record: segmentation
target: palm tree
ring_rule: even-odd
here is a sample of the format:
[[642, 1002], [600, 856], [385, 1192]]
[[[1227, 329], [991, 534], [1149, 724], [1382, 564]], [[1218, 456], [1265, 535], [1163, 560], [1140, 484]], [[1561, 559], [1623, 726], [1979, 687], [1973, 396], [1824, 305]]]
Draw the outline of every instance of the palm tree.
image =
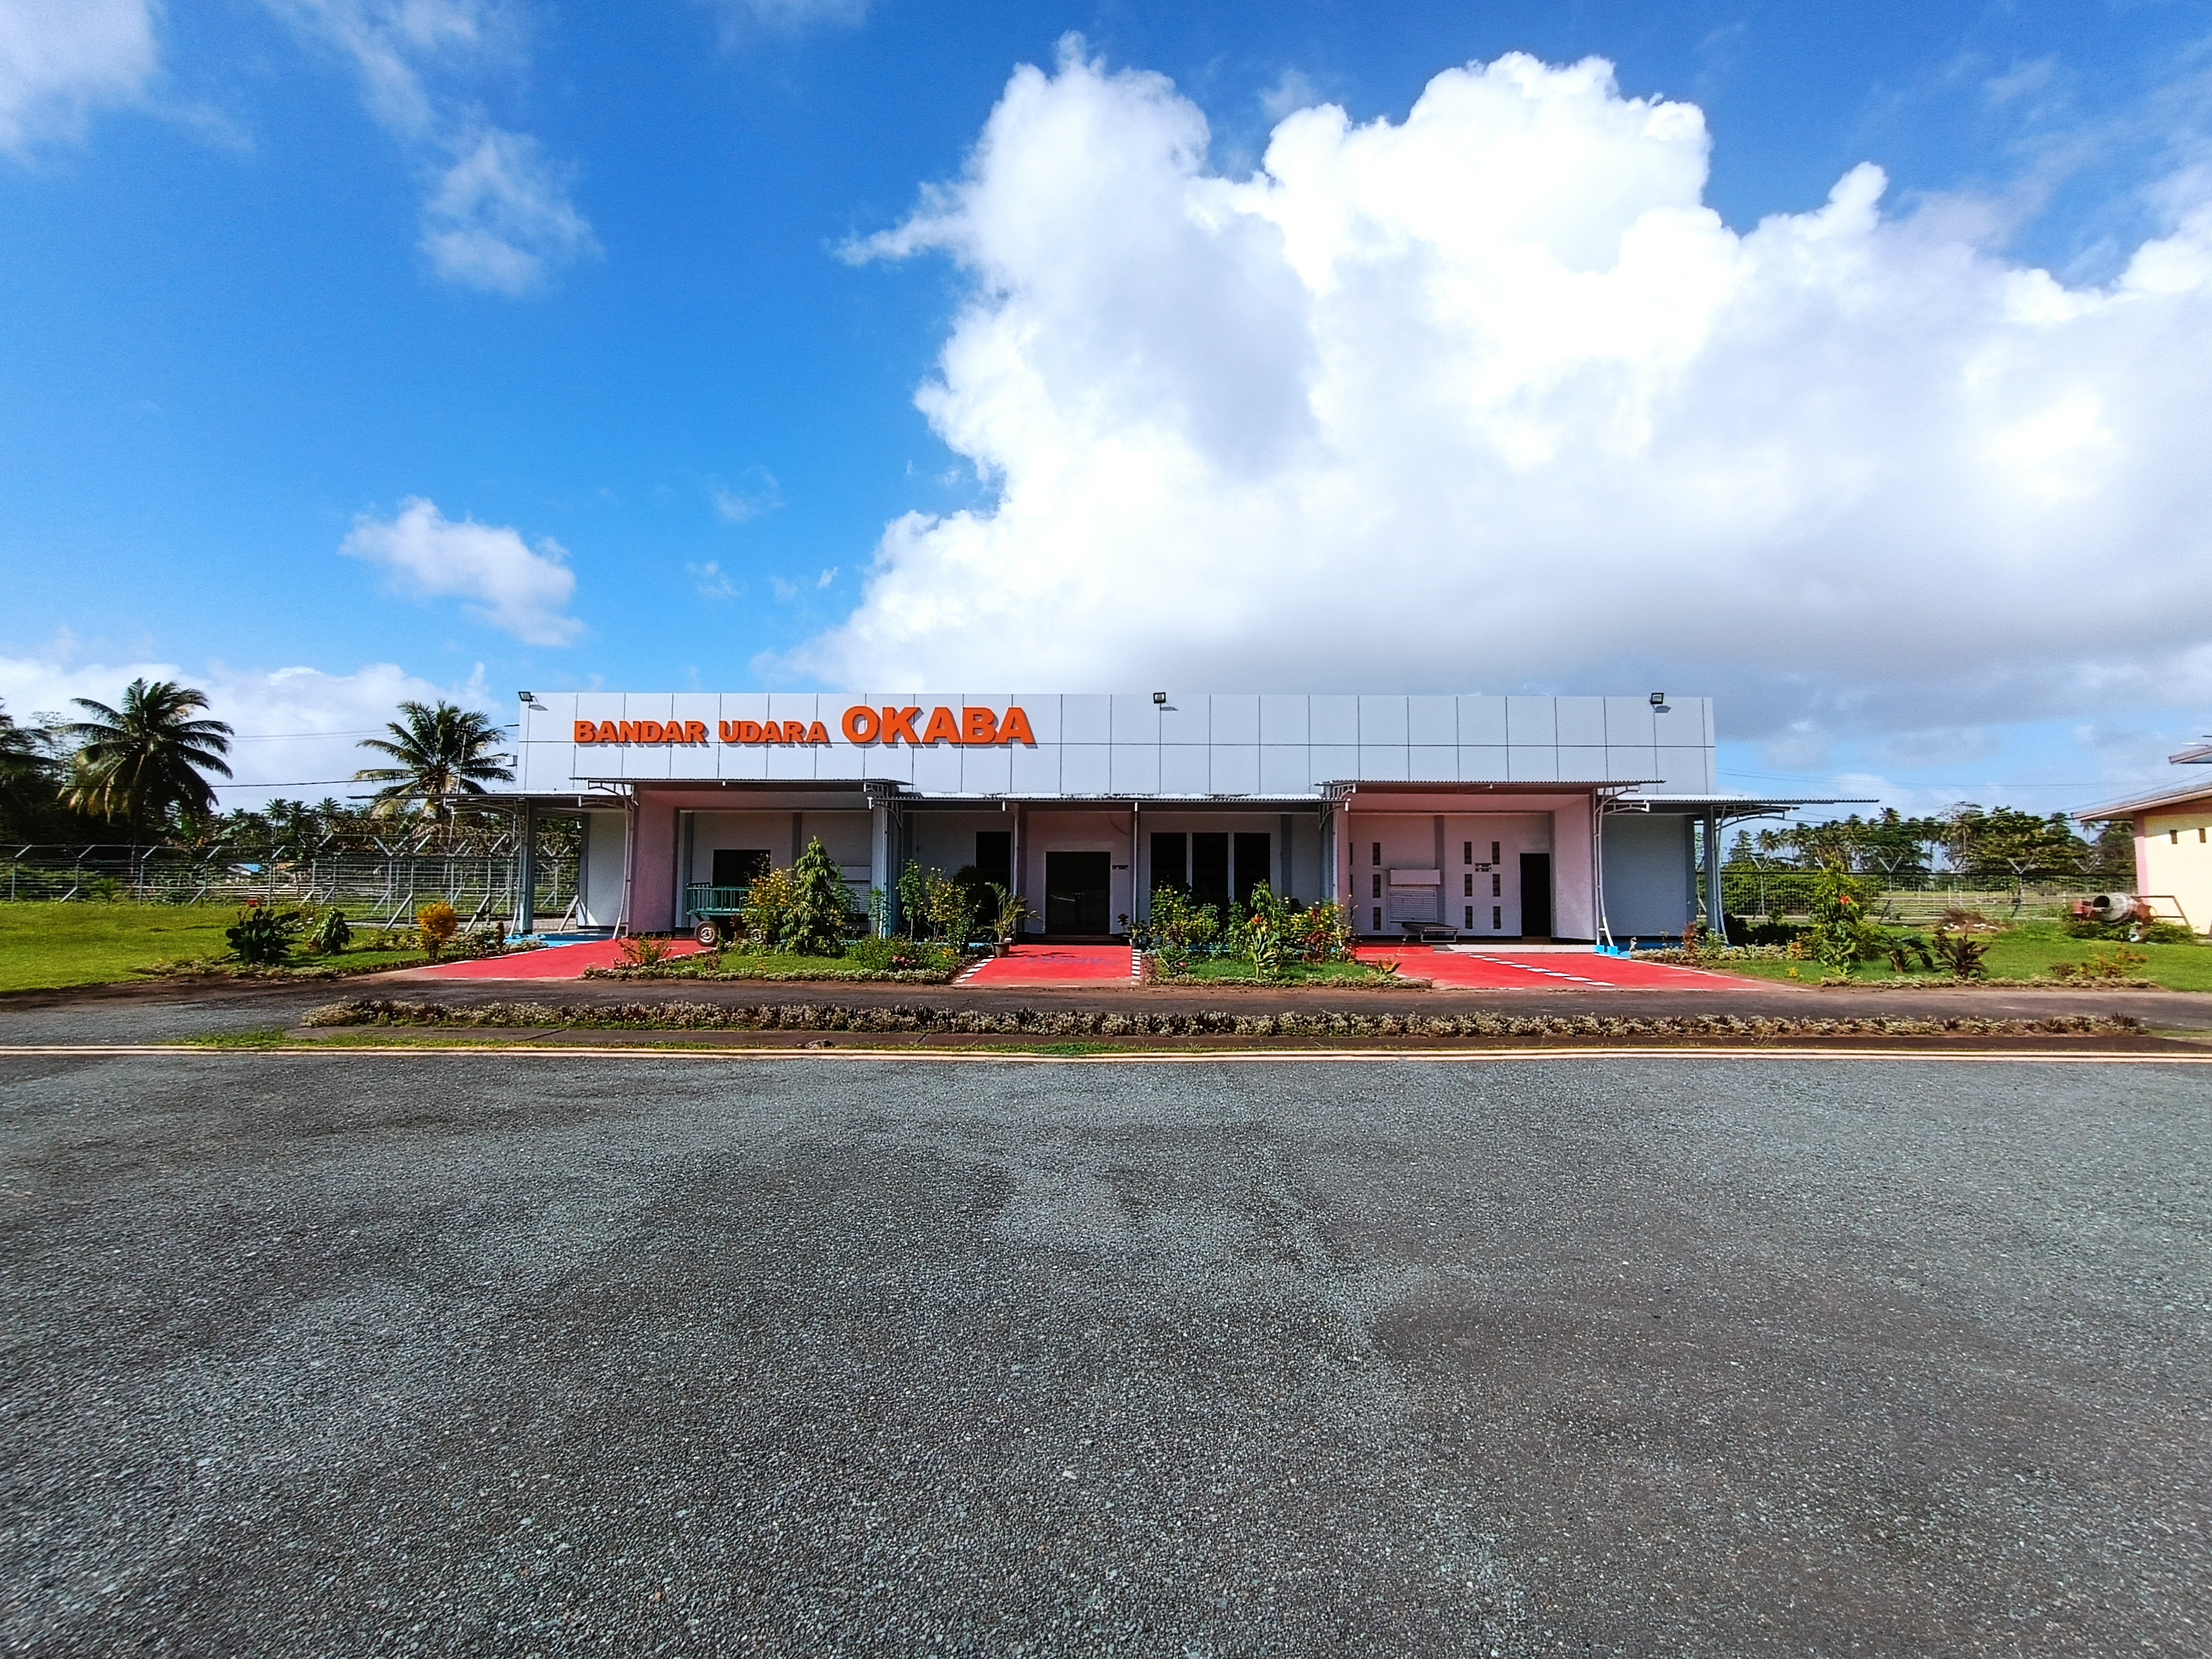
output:
[[373, 798], [373, 810], [380, 813], [395, 812], [410, 802], [418, 802], [425, 815], [447, 816], [453, 796], [483, 795], [486, 781], [512, 781], [514, 774], [501, 763], [506, 757], [489, 752], [504, 742], [504, 729], [483, 714], [441, 701], [433, 708], [410, 700], [399, 705], [403, 720], [388, 724], [391, 738], [364, 738], [358, 746], [391, 757], [398, 764], [356, 771], [354, 781], [381, 784]]
[[51, 803], [53, 758], [43, 728], [21, 726], [0, 705], [0, 808], [24, 807], [42, 796], [46, 802]]
[[216, 808], [215, 793], [202, 772], [233, 775], [224, 759], [234, 732], [227, 723], [193, 717], [210, 705], [204, 692], [171, 682], [149, 682], [142, 678], [125, 688], [120, 710], [89, 699], [72, 700], [90, 718], [63, 726], [59, 734], [77, 745], [64, 802], [74, 810], [128, 822], [136, 831], [158, 831], [175, 814], [188, 822], [207, 817]]

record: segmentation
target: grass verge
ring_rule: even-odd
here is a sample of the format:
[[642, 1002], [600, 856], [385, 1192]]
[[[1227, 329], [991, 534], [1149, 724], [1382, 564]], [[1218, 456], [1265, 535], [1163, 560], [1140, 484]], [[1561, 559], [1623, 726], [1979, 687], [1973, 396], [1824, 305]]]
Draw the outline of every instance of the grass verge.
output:
[[624, 981], [795, 981], [943, 984], [950, 982], [958, 969], [877, 970], [858, 967], [848, 958], [797, 955], [750, 957], [726, 952], [717, 954], [702, 953], [645, 968], [616, 966], [586, 969], [583, 978]]
[[[2160, 989], [2212, 992], [2212, 947], [2198, 945], [2120, 945], [2071, 938], [2052, 925], [2026, 925], [1989, 936], [1990, 949], [1983, 964], [1990, 980], [2100, 989], [2098, 981], [2063, 980], [2051, 972], [2054, 967], [2113, 961], [2124, 969], [2124, 977], [2147, 981]], [[1819, 983], [1826, 969], [1816, 961], [1790, 962], [1778, 959], [1732, 957], [1711, 964], [1716, 971], [1784, 982]], [[1861, 984], [1895, 983], [1939, 988], [1956, 983], [1948, 975], [1899, 974], [1886, 962], [1857, 963], [1851, 978]], [[2123, 950], [2147, 958], [2137, 963], [2118, 956]]]
[[94, 901], [0, 902], [0, 992], [52, 990], [122, 982], [178, 973], [213, 973], [240, 977], [327, 978], [409, 965], [422, 959], [418, 951], [386, 949], [368, 939], [335, 957], [298, 956], [283, 969], [252, 969], [223, 959], [229, 952], [224, 932], [238, 920], [234, 905], [170, 906]]
[[1152, 982], [1163, 985], [1279, 986], [1318, 985], [1335, 988], [1425, 989], [1425, 982], [1401, 977], [1399, 974], [1360, 963], [1289, 963], [1279, 977], [1269, 978], [1255, 974], [1250, 962], [1239, 958], [1218, 958], [1193, 961], [1182, 974], [1160, 975]]

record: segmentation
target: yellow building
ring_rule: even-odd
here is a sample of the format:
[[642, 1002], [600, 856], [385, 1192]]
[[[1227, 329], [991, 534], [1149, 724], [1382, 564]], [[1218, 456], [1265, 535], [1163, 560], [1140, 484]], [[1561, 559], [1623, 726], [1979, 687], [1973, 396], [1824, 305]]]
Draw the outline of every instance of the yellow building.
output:
[[[2199, 774], [2202, 781], [2117, 803], [2075, 816], [2081, 823], [2093, 824], [2126, 820], [2133, 823], [2137, 894], [2160, 919], [2181, 920], [2198, 933], [2212, 933], [2212, 775]], [[2212, 762], [2212, 744], [2205, 744], [2171, 757], [2176, 764], [2200, 767]]]

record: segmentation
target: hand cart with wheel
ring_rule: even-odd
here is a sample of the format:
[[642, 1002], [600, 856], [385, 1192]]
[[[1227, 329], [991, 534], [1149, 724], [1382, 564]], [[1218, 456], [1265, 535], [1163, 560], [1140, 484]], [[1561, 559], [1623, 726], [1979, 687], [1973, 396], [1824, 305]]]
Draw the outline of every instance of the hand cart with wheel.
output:
[[737, 932], [737, 922], [749, 895], [750, 886], [719, 886], [710, 883], [690, 884], [685, 889], [685, 921], [700, 945], [717, 949]]

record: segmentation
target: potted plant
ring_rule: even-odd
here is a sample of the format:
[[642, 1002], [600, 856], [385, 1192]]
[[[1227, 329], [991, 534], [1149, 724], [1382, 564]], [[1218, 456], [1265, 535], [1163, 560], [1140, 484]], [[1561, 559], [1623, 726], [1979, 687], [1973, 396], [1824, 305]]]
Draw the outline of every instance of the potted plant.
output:
[[995, 901], [995, 913], [991, 921], [994, 957], [1003, 957], [1010, 955], [1012, 944], [1030, 909], [1026, 901], [1013, 895], [1003, 884], [992, 883], [988, 885]]

